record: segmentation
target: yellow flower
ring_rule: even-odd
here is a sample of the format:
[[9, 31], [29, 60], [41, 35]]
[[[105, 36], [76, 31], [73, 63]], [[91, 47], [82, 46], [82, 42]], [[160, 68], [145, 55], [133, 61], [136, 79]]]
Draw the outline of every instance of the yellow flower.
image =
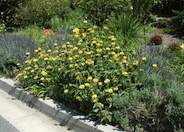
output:
[[83, 84], [79, 86], [79, 89], [84, 89], [85, 88], [85, 84], [84, 86]]
[[114, 46], [117, 44], [114, 42], [112, 42], [111, 45]]
[[79, 101], [83, 101], [82, 100], [80, 96], [78, 96], [75, 98]]
[[157, 67], [157, 64], [154, 64], [152, 65], [154, 69], [155, 68]]
[[108, 47], [105, 49], [108, 51], [110, 51], [110, 48]]
[[107, 84], [110, 82], [110, 79], [105, 79], [104, 83]]
[[26, 52], [26, 55], [29, 56], [31, 54], [28, 52]]
[[131, 53], [134, 55], [136, 55], [136, 52], [134, 51]]
[[113, 92], [112, 88], [110, 88], [105, 91], [108, 93], [113, 93]]
[[42, 76], [46, 76], [47, 74], [47, 72], [43, 71], [41, 72]]
[[95, 83], [98, 83], [98, 79], [93, 79], [94, 84]]
[[140, 63], [138, 61], [134, 61], [133, 64], [135, 66], [136, 66]]
[[70, 64], [69, 67], [72, 68], [75, 66], [72, 64]]
[[93, 29], [91, 28], [86, 29], [89, 31], [90, 31]]
[[146, 57], [142, 57], [142, 61], [146, 61]]
[[92, 53], [90, 52], [85, 52], [86, 55], [90, 55]]
[[90, 33], [92, 34], [96, 31], [93, 30], [91, 30]]
[[180, 44], [181, 49], [184, 49], [184, 44], [182, 44], [181, 46]]
[[103, 26], [103, 29], [107, 30], [109, 28], [107, 26]]
[[90, 59], [88, 59], [84, 62], [89, 65], [95, 64], [94, 63], [94, 61]]
[[119, 49], [120, 49], [120, 46], [117, 46], [114, 48]]
[[35, 81], [37, 78], [38, 80], [38, 76], [34, 76]]
[[86, 37], [86, 33], [82, 33], [82, 36], [85, 37]]
[[52, 67], [53, 66], [49, 65], [45, 68], [48, 69], [52, 69]]
[[58, 44], [56, 43], [54, 43], [55, 48]]
[[29, 77], [26, 75], [25, 74], [24, 79], [27, 79]]
[[51, 49], [48, 49], [47, 52], [50, 53], [51, 51]]
[[83, 23], [86, 24], [88, 23], [87, 20], [84, 20]]
[[80, 50], [79, 49], [78, 54], [82, 54], [84, 52]]
[[123, 58], [122, 63], [126, 63], [125, 64], [128, 62], [126, 61], [128, 60], [124, 59]]
[[33, 59], [33, 62], [37, 62], [39, 60], [37, 59]]
[[113, 41], [115, 41], [117, 39], [114, 37], [110, 39]]
[[90, 87], [90, 84], [89, 83], [85, 83], [86, 88], [87, 87]]
[[101, 86], [103, 85], [102, 82], [98, 82], [98, 85]]
[[123, 55], [124, 55], [124, 52], [122, 51], [118, 54]]
[[61, 68], [58, 68], [58, 71], [61, 71]]
[[44, 77], [43, 77], [39, 79], [42, 81], [44, 81]]
[[34, 65], [34, 68], [38, 68], [38, 65]]
[[114, 91], [118, 91], [118, 87], [114, 87], [113, 89]]
[[102, 49], [96, 49], [97, 54], [98, 53], [102, 52]]
[[73, 28], [73, 32], [77, 35], [79, 35], [80, 31], [79, 28], [75, 28], [74, 30]]
[[89, 81], [93, 79], [90, 75], [87, 79]]
[[118, 55], [116, 53], [113, 57], [114, 60], [119, 60], [118, 57]]
[[38, 50], [34, 50], [35, 53], [38, 53]]
[[70, 91], [67, 89], [65, 89], [64, 92], [66, 94]]
[[98, 27], [96, 25], [92, 27], [95, 29]]
[[71, 61], [74, 59], [71, 57], [69, 57], [68, 60]]
[[43, 50], [39, 47], [38, 50], [39, 51]]
[[122, 73], [123, 76], [128, 76], [128, 72], [124, 71]]
[[29, 71], [32, 73], [35, 71], [33, 70]]
[[47, 57], [43, 59], [46, 61], [49, 59]]
[[96, 93], [95, 95], [94, 93], [92, 96], [92, 99], [96, 99], [97, 97]]

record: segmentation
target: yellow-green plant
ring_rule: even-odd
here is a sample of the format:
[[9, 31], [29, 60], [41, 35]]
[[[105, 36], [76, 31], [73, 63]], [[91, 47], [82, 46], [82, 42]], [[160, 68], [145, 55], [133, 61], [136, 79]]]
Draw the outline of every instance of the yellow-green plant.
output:
[[[139, 61], [138, 61], [132, 57], [126, 55], [126, 50], [120, 47], [116, 38], [109, 30], [108, 32], [108, 27], [103, 27], [102, 31], [97, 26], [89, 27], [87, 25], [88, 21], [84, 20], [85, 28], [74, 28], [72, 34], [73, 42], [66, 42], [60, 47], [55, 43], [53, 49], [41, 50], [43, 49], [39, 48], [35, 51], [35, 57], [30, 57], [28, 52], [27, 55], [27, 59], [22, 66], [20, 72], [17, 77], [19, 81], [21, 86], [26, 87], [35, 95], [43, 97], [46, 96], [51, 95], [57, 98], [63, 99], [71, 103], [79, 105], [75, 106], [85, 113], [89, 114], [95, 118], [106, 122], [110, 122], [112, 117], [111, 106], [112, 108], [112, 94], [120, 94], [124, 91], [129, 91], [133, 88], [134, 89], [141, 85], [138, 79], [139, 72], [141, 72], [139, 68]], [[132, 56], [136, 54], [133, 52]]]

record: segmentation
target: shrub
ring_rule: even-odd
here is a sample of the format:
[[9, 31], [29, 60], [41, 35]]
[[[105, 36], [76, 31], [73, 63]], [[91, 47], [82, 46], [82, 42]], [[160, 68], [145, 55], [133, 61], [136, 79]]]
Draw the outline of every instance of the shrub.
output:
[[[139, 78], [142, 86], [137, 89], [133, 89], [132, 91], [128, 92], [125, 90], [123, 94], [117, 94], [113, 95], [113, 107], [114, 105], [113, 116], [114, 122], [119, 125], [126, 131], [143, 131], [156, 132], [173, 131], [183, 129], [184, 115], [183, 111], [184, 109], [183, 107], [184, 103], [182, 99], [183, 93], [184, 95], [183, 85], [178, 82], [178, 76], [175, 71], [172, 67], [176, 64], [177, 60], [168, 50], [160, 47], [148, 46], [150, 47], [142, 47], [137, 51], [137, 55], [138, 59], [144, 61], [144, 63], [140, 63], [141, 67], [142, 74]], [[153, 64], [157, 64], [157, 68], [153, 68]]]
[[[79, 26], [79, 28], [84, 26], [85, 25], [82, 21], [86, 20], [85, 19], [84, 14], [82, 11], [74, 10], [76, 11], [73, 11], [67, 14], [67, 17], [63, 18], [59, 17], [60, 16], [55, 16], [51, 19], [50, 24], [51, 29], [54, 31], [58, 31], [68, 29], [72, 29], [77, 26], [78, 28]], [[88, 25], [90, 22], [91, 21], [88, 21]]]
[[27, 0], [15, 0], [17, 1], [11, 0], [0, 0], [0, 13], [1, 11], [0, 18], [0, 23], [4, 23], [6, 26], [6, 27], [10, 28], [10, 27], [14, 26], [14, 18], [16, 14], [15, 9], [16, 11], [16, 9], [20, 3], [23, 3]]
[[162, 36], [160, 35], [155, 35], [151, 37], [149, 41], [149, 44], [154, 45], [161, 45], [162, 43]]
[[66, 100], [67, 104], [71, 104], [81, 111], [89, 115], [93, 118], [105, 122], [112, 122], [112, 114], [111, 110], [112, 104], [112, 94], [122, 93], [124, 90], [131, 91], [131, 89], [137, 88], [140, 84], [137, 80], [139, 72], [139, 62], [135, 59], [125, 55], [124, 49], [117, 45], [116, 38], [105, 27], [102, 31], [96, 26], [93, 27], [85, 28], [75, 28], [73, 31], [73, 39], [74, 43], [67, 42], [61, 46], [62, 50], [55, 42], [53, 49], [42, 50], [42, 48], [35, 50], [35, 57], [28, 57], [22, 66], [20, 72], [17, 77], [19, 81], [21, 86], [26, 87], [32, 93], [37, 96], [45, 97], [46, 96], [54, 97], [58, 99]]
[[149, 22], [152, 13], [151, 12], [151, 11], [154, 6], [162, 3], [162, 0], [131, 0], [131, 4], [133, 9], [133, 12], [134, 16], [138, 18], [143, 21], [146, 20], [148, 20]]
[[178, 14], [170, 19], [172, 19], [172, 23], [170, 27], [167, 27], [170, 29], [170, 33], [175, 34], [180, 37], [184, 36], [183, 30], [182, 30], [184, 27], [184, 10], [182, 11], [178, 13], [176, 13]]
[[33, 0], [29, 0], [31, 1], [27, 1], [25, 4], [21, 4], [19, 9], [17, 9], [17, 22], [22, 25], [26, 25], [37, 24], [40, 26], [45, 26], [43, 27], [48, 28], [49, 24], [49, 22], [54, 16], [58, 16], [62, 18], [64, 18], [69, 11], [71, 10], [69, 6], [70, 6], [69, 1], [57, 0], [59, 1], [51, 0], [39, 0], [41, 1]]
[[43, 28], [41, 28], [35, 25], [31, 26], [29, 26], [23, 29], [20, 29], [20, 30], [16, 32], [16, 35], [30, 38], [34, 41], [39, 44], [43, 44], [44, 40], [42, 36], [44, 35], [44, 31]]
[[0, 35], [0, 43], [1, 47], [0, 52], [0, 70], [6, 73], [7, 73], [8, 76], [15, 76], [13, 72], [13, 68], [18, 68], [17, 63], [19, 62], [23, 62], [25, 59], [25, 55], [26, 51], [30, 51], [30, 53], [33, 53], [33, 51], [37, 46], [31, 39], [14, 35], [15, 34], [5, 33]]
[[178, 50], [180, 50], [180, 48], [179, 44], [172, 42], [174, 43], [170, 43], [168, 48], [173, 51]]
[[119, 14], [126, 11], [129, 11], [131, 5], [129, 0], [97, 0], [79, 0], [78, 5], [79, 8], [83, 10], [82, 11], [86, 13], [88, 17], [88, 19], [93, 21], [96, 25], [101, 26], [105, 23], [108, 18], [112, 13], [117, 14]]

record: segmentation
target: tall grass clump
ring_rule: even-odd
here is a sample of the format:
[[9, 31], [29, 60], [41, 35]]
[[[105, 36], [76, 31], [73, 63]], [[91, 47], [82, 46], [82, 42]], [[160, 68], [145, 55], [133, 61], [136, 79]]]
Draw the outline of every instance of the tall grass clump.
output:
[[109, 21], [108, 21], [107, 25], [112, 32], [116, 33], [116, 34], [120, 40], [122, 40], [124, 43], [124, 48], [128, 49], [134, 48], [135, 50], [137, 46], [138, 48], [138, 42], [139, 44], [142, 37], [140, 33], [142, 26], [139, 20], [136, 18], [130, 13], [122, 13], [119, 15], [112, 15], [109, 17]]

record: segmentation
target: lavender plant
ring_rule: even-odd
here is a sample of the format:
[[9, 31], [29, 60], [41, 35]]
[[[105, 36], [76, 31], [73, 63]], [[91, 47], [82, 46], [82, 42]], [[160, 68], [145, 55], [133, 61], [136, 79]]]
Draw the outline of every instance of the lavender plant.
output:
[[17, 36], [13, 34], [9, 33], [5, 33], [0, 35], [0, 47], [1, 45], [0, 52], [0, 70], [6, 72], [9, 76], [13, 76], [12, 69], [13, 71], [13, 67], [17, 67], [18, 69], [17, 63], [21, 63], [25, 60], [25, 56], [27, 51], [31, 53], [29, 54], [32, 54], [34, 50], [37, 46], [37, 44], [33, 42], [30, 38], [28, 38]]

